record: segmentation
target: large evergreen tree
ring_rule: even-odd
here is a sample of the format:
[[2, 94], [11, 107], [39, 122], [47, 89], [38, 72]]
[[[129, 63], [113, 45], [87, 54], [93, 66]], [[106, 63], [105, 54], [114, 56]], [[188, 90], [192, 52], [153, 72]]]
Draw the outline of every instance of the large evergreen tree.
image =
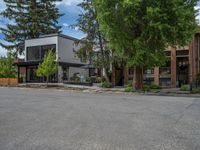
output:
[[8, 50], [12, 51], [13, 50], [18, 52], [21, 53], [23, 52], [23, 47], [21, 47], [21, 43], [23, 43], [25, 39], [34, 38], [38, 37], [39, 35], [46, 34], [55, 33], [59, 32], [61, 27], [58, 24], [57, 20], [61, 15], [59, 12], [58, 8], [56, 8], [55, 2], [60, 1], [62, 0], [4, 0], [4, 1], [6, 5], [6, 9], [0, 14], [4, 17], [10, 20], [13, 23], [7, 24], [6, 28], [0, 28], [0, 29], [3, 33], [5, 37], [4, 40], [10, 44], [6, 44], [0, 43], [0, 45]]
[[197, 25], [195, 18], [196, 12], [194, 8], [198, 1], [199, 0], [106, 0], [95, 0], [95, 5], [98, 9], [98, 20], [100, 24], [101, 29], [105, 34], [109, 41], [109, 46], [128, 58], [128, 64], [135, 67], [134, 85], [136, 89], [141, 88], [143, 79], [142, 74], [142, 67], [151, 66], [157, 66], [164, 63], [165, 57], [164, 51], [166, 47], [171, 46], [184, 45], [188, 44], [191, 40], [196, 30]]

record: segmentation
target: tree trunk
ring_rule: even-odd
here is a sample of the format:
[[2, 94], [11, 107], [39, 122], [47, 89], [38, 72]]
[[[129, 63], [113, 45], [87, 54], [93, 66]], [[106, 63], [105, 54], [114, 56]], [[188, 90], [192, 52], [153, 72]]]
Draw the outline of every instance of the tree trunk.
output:
[[102, 68], [104, 71], [105, 75], [104, 76], [107, 82], [111, 82], [110, 81], [108, 74], [107, 65], [109, 65], [105, 63], [105, 56], [103, 44], [103, 40], [101, 35], [99, 31], [98, 35], [99, 37], [99, 42], [100, 50], [102, 57], [102, 61], [103, 63]]
[[105, 69], [107, 68], [103, 68], [105, 72], [105, 76], [104, 76], [107, 82], [110, 82], [110, 79], [108, 74], [108, 70]]
[[134, 69], [133, 85], [133, 87], [137, 90], [138, 90], [142, 89], [143, 85], [143, 68], [139, 66], [136, 66]]

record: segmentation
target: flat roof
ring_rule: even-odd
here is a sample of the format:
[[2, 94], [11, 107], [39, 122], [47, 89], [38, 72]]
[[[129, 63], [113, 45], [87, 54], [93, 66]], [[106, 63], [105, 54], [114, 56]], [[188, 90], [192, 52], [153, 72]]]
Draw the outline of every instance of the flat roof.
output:
[[40, 35], [39, 37], [30, 39], [25, 39], [27, 40], [31, 40], [43, 38], [53, 37], [57, 37], [56, 36], [68, 39], [75, 41], [81, 40], [80, 39], [70, 36], [59, 33], [53, 33], [55, 34], [50, 34]]

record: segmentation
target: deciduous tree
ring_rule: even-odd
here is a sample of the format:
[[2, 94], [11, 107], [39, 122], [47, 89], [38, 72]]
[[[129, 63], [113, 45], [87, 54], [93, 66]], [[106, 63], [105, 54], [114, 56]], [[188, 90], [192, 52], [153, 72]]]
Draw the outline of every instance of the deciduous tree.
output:
[[58, 68], [58, 64], [55, 61], [56, 57], [55, 52], [54, 54], [52, 50], [49, 50], [48, 53], [45, 54], [43, 62], [40, 64], [39, 65], [36, 73], [38, 77], [46, 77], [47, 79], [47, 84], [49, 80], [49, 76], [55, 74]]
[[0, 58], [0, 78], [12, 78], [16, 77], [16, 72], [14, 64], [14, 59], [13, 57], [9, 52], [7, 56], [8, 57]]
[[176, 45], [184, 46], [190, 42], [196, 30], [197, 24], [195, 19], [196, 13], [194, 8], [199, 0], [95, 0], [95, 5], [97, 9], [98, 15], [98, 21], [100, 25], [101, 30], [109, 41], [109, 46], [128, 58], [128, 64], [135, 67], [134, 85], [136, 89], [141, 88], [143, 79], [142, 74], [142, 68], [145, 67], [151, 66], [151, 67], [160, 65], [164, 63], [166, 59], [165, 57], [164, 50], [169, 46], [178, 46]]
[[[99, 67], [103, 70], [105, 74], [104, 75], [107, 81], [109, 81], [109, 77], [110, 65], [111, 61], [110, 59], [111, 53], [110, 49], [108, 49], [105, 37], [104, 36], [100, 30], [99, 25], [97, 18], [97, 14], [95, 4], [94, 6], [93, 0], [84, 0], [83, 2], [78, 5], [79, 6], [82, 8], [83, 12], [83, 13], [79, 15], [78, 23], [75, 25], [78, 26], [80, 30], [86, 34], [86, 37], [82, 39], [78, 42], [80, 44], [80, 48], [77, 52], [78, 56], [83, 58], [87, 61], [92, 61], [95, 66], [95, 67]], [[98, 55], [99, 56], [94, 56], [96, 53], [94, 51], [94, 50], [98, 51]]]

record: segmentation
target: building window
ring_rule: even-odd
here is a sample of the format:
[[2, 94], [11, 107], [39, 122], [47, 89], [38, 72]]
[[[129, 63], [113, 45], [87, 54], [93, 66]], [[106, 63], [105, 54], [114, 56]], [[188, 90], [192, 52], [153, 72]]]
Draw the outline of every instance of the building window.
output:
[[159, 84], [161, 85], [159, 86], [166, 87], [167, 87], [171, 85], [171, 78], [160, 78]]
[[56, 45], [55, 44], [53, 45], [46, 45], [41, 47], [41, 59], [43, 59], [46, 53], [50, 50], [52, 50], [53, 53], [56, 53]]
[[188, 56], [189, 54], [189, 50], [177, 50], [176, 52], [176, 56], [179, 57]]
[[35, 61], [40, 60], [40, 46], [37, 46], [33, 47], [28, 47], [27, 50], [27, 60], [30, 61]]
[[154, 74], [154, 68], [144, 68], [144, 69], [143, 73], [146, 74]]
[[171, 68], [169, 67], [160, 67], [159, 70], [159, 74], [162, 75], [170, 75], [171, 73]]
[[27, 61], [39, 61], [43, 59], [46, 53], [50, 50], [52, 50], [55, 54], [56, 52], [56, 46], [55, 44], [53, 45], [47, 45], [39, 46], [27, 47], [27, 52], [26, 57], [27, 55]]
[[159, 74], [162, 75], [170, 75], [171, 73], [171, 61], [167, 61], [165, 65], [159, 68]]
[[149, 78], [151, 77], [146, 78], [146, 76], [143, 80], [143, 83], [146, 84], [150, 85], [154, 83], [154, 78]]

